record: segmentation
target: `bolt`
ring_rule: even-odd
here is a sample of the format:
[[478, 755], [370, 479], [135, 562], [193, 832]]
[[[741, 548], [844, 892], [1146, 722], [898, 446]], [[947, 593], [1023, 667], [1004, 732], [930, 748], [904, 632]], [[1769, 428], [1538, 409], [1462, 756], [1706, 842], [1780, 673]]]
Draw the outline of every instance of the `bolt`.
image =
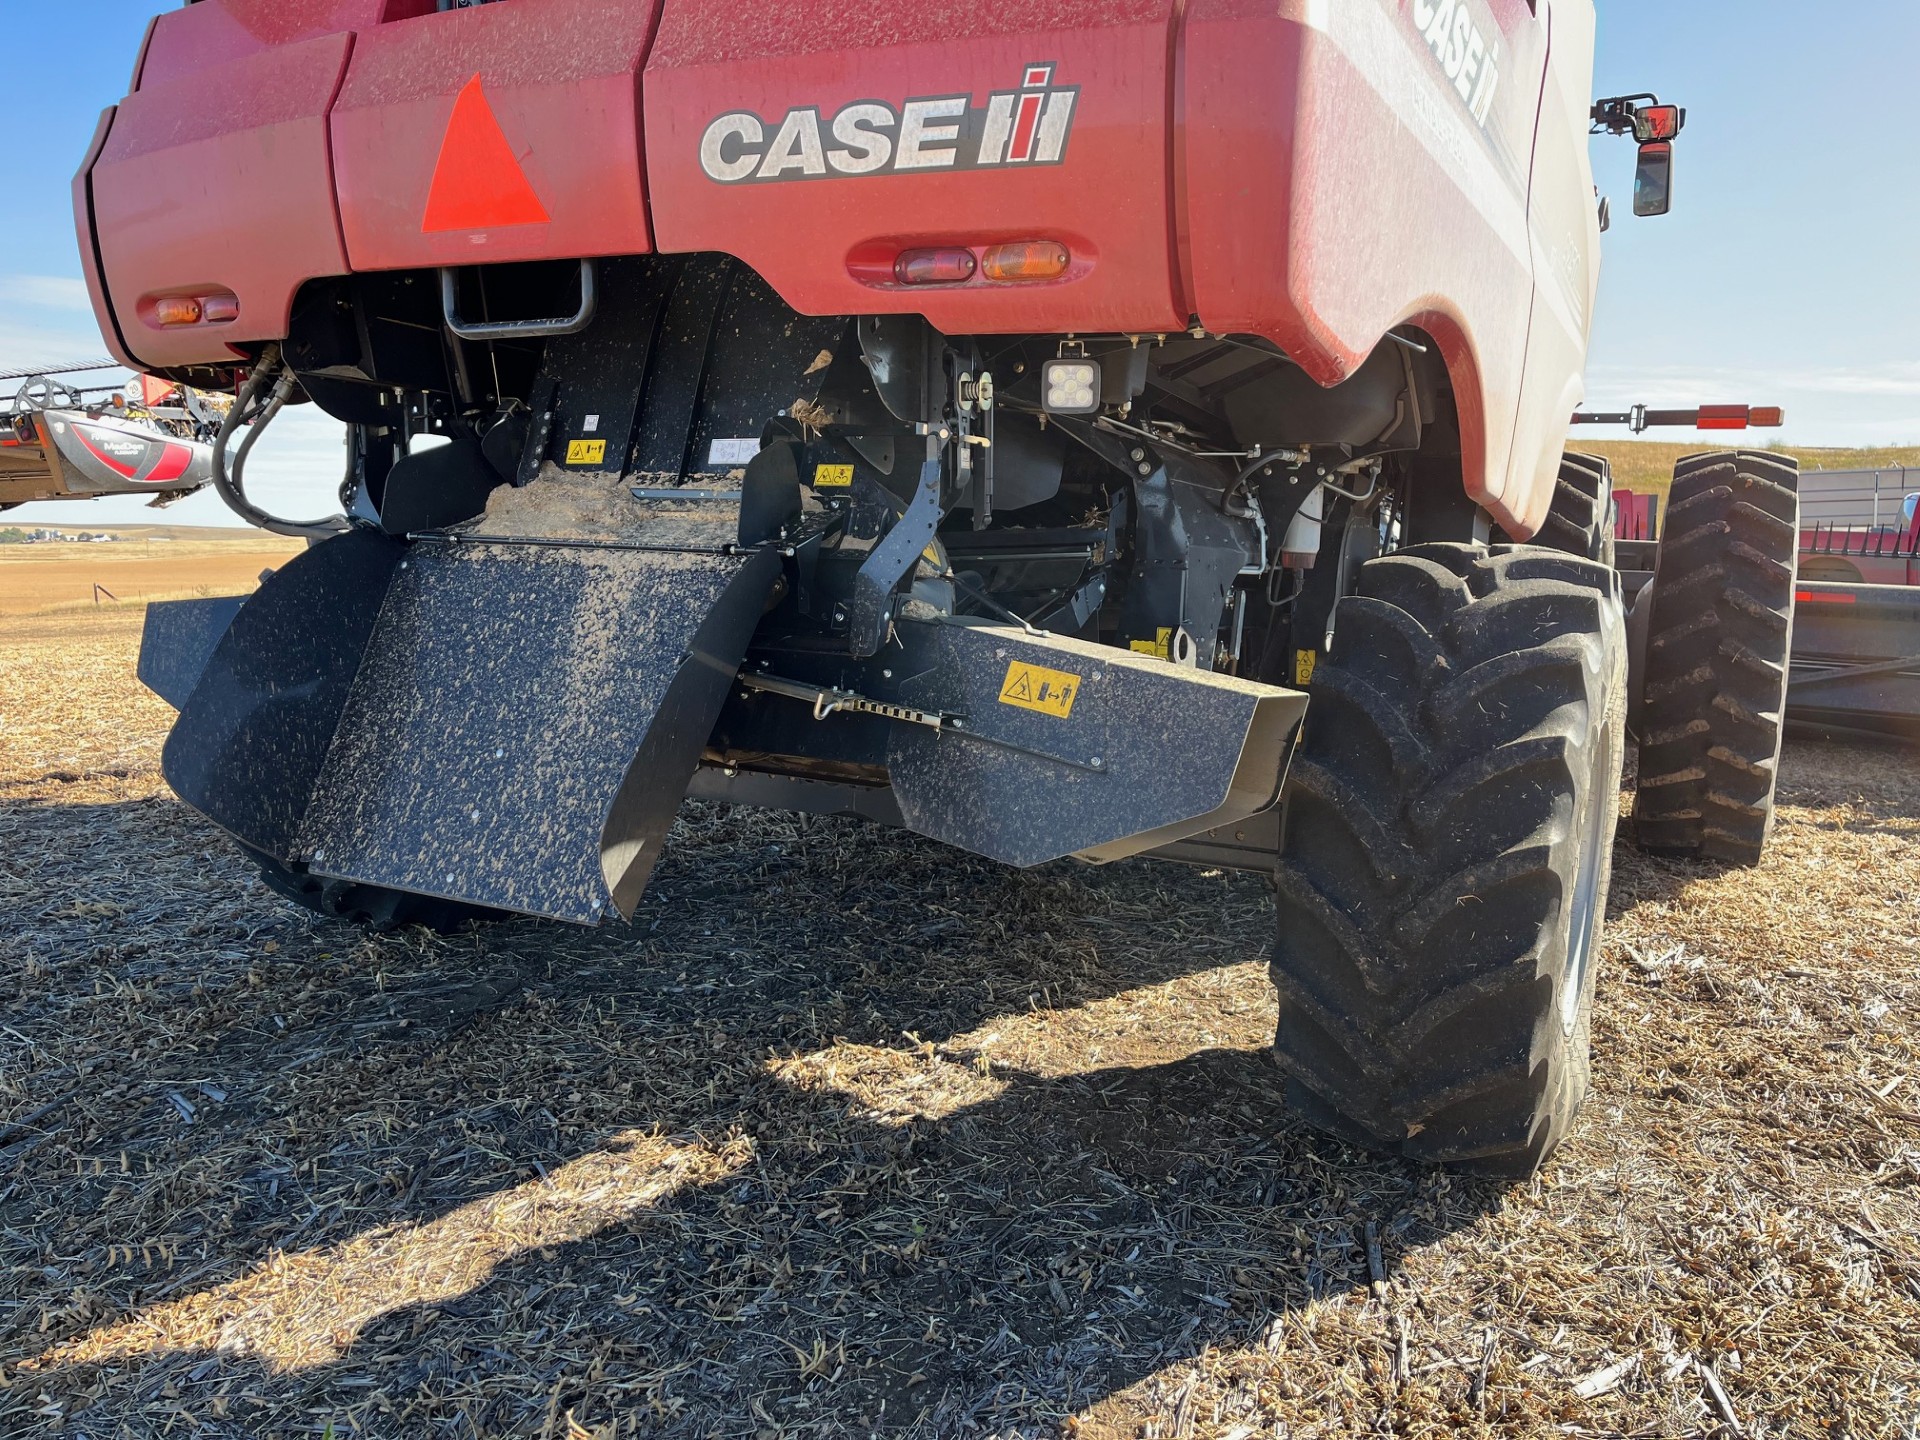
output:
[[1091, 767], [1097, 770], [1103, 768], [1104, 764], [1103, 757], [1097, 756], [1093, 756], [1089, 763]]
[[1244, 842], [1246, 838], [1246, 833], [1243, 831], [1235, 831], [1235, 837], [1236, 841]]
[[1145, 452], [1142, 448], [1136, 447], [1130, 451], [1130, 458], [1137, 462], [1145, 459]]
[[480, 810], [476, 808], [470, 811], [470, 820], [476, 823], [480, 822], [481, 816]]
[[1152, 466], [1146, 462], [1141, 462], [1137, 467], [1138, 472], [1142, 475], [1150, 475], [1152, 472]]
[[408, 568], [409, 561], [402, 560], [399, 564], [399, 568], [403, 570]]
[[883, 669], [883, 678], [891, 679], [893, 676], [893, 671], [890, 669]]
[[445, 878], [446, 885], [453, 886], [455, 882], [455, 877], [453, 873], [448, 873]]
[[312, 859], [315, 861], [320, 861], [324, 859], [324, 849], [315, 849], [312, 853]]
[[506, 753], [504, 748], [497, 748], [494, 754], [494, 758], [499, 759], [503, 759]]
[[955, 718], [952, 722], [953, 729], [963, 729], [965, 723], [963, 719], [959, 718]]

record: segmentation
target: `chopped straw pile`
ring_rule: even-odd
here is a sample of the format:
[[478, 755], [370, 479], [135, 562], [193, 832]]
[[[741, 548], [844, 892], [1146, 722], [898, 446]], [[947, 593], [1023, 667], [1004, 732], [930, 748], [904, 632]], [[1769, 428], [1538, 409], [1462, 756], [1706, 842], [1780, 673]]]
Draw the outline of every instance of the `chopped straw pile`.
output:
[[1147, 863], [1007, 872], [902, 834], [780, 815], [690, 808], [634, 924], [593, 933], [520, 922], [457, 937], [368, 937], [287, 907], [163, 787], [156, 761], [170, 712], [134, 687], [131, 617], [10, 628], [0, 676], [0, 1435], [422, 1437], [1218, 1437], [1357, 1435], [1913, 1436], [1920, 1414], [1920, 762], [1895, 750], [1790, 743], [1775, 849], [1757, 873], [1649, 861], [1621, 845], [1595, 1033], [1597, 1088], [1576, 1138], [1535, 1184], [1504, 1188], [1358, 1153], [1305, 1130], [1276, 1094], [1263, 949], [1272, 914], [1260, 881]]

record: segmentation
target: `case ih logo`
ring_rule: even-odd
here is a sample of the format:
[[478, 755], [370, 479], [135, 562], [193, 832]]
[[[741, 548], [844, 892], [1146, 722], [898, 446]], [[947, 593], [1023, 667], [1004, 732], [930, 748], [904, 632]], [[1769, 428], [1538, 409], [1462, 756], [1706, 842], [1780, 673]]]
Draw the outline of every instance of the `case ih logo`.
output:
[[718, 117], [707, 127], [700, 144], [700, 166], [711, 179], [729, 185], [942, 170], [970, 170], [1022, 164], [1053, 165], [1064, 160], [1079, 89], [1053, 86], [1054, 63], [1027, 65], [1020, 90], [990, 93], [984, 108], [974, 106], [970, 94], [910, 99], [897, 109], [883, 102], [854, 102], [823, 119], [817, 107], [795, 107], [774, 128], [750, 111], [734, 111]]

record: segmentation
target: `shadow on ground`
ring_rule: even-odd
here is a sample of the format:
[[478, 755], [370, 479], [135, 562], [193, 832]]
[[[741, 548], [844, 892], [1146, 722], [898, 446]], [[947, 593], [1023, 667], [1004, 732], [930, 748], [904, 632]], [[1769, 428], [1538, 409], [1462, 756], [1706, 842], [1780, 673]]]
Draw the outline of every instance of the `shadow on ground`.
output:
[[[1357, 1154], [1299, 1127], [1264, 1056], [1272, 1003], [1260, 973], [1272, 911], [1258, 882], [1151, 864], [1007, 872], [909, 836], [789, 816], [699, 808], [684, 823], [633, 925], [589, 933], [521, 922], [455, 938], [367, 937], [298, 915], [253, 885], [210, 830], [169, 799], [124, 805], [12, 807], [0, 843], [44, 852], [0, 957], [26, 977], [9, 1017], [10, 1069], [62, 1108], [0, 1140], [0, 1431], [116, 1434], [563, 1435], [621, 1420], [620, 1435], [1050, 1434], [1116, 1396], [1214, 1345], [1286, 1344], [1289, 1315], [1367, 1283], [1370, 1226], [1386, 1265], [1497, 1208], [1499, 1189]], [[1386, 1351], [1358, 1369], [1386, 1385]]]

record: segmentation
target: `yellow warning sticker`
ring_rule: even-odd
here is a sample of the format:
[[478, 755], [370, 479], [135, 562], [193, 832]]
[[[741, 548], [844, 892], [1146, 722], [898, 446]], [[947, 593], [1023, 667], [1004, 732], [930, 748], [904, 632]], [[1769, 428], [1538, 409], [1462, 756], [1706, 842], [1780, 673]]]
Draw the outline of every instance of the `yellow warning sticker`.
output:
[[999, 697], [1000, 703], [1062, 718], [1069, 716], [1081, 683], [1079, 676], [1015, 660], [1010, 663]]
[[578, 439], [569, 441], [566, 454], [566, 464], [575, 465], [600, 464], [604, 463], [607, 441], [603, 439]]
[[1171, 627], [1159, 627], [1156, 638], [1151, 640], [1136, 639], [1129, 642], [1129, 651], [1164, 659], [1169, 659], [1173, 631]]
[[830, 488], [846, 488], [851, 486], [855, 468], [850, 464], [818, 464], [815, 470], [813, 484], [815, 489]]
[[1317, 651], [1310, 649], [1301, 649], [1296, 652], [1294, 675], [1295, 685], [1304, 686], [1311, 683], [1317, 662]]

